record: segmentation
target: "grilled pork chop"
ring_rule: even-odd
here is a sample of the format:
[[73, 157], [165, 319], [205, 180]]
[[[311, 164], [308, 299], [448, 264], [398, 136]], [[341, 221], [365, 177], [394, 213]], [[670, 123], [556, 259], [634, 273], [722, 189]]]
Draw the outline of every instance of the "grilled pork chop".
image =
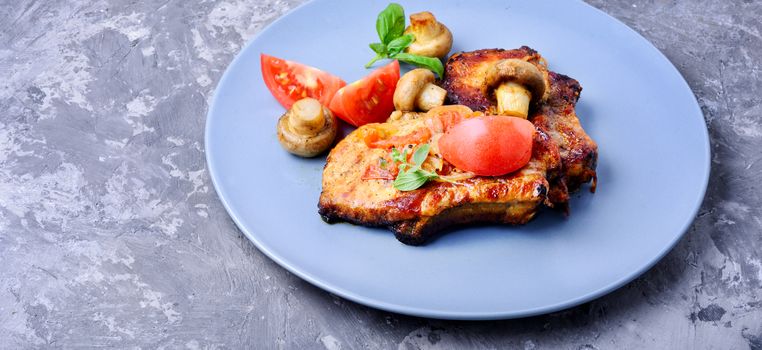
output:
[[536, 112], [529, 118], [535, 125], [548, 133], [559, 148], [563, 165], [563, 179], [570, 192], [577, 191], [583, 184], [593, 181], [590, 189], [594, 191], [596, 183], [597, 145], [589, 136], [582, 127], [575, 111], [575, 106], [582, 89], [577, 81], [567, 76], [549, 71], [550, 92], [545, 102], [539, 105]]
[[[369, 147], [366, 143], [367, 130], [381, 127], [388, 136], [408, 135], [428, 127], [427, 113], [394, 115], [386, 123], [366, 125], [357, 129], [340, 142], [329, 154], [323, 173], [322, 191], [318, 205], [321, 216], [328, 222], [341, 220], [368, 226], [387, 226], [402, 243], [416, 245], [424, 243], [437, 232], [448, 226], [476, 222], [488, 222], [522, 224], [532, 219], [542, 204], [553, 207], [567, 208], [569, 190], [576, 190], [583, 184], [595, 179], [597, 146], [582, 129], [574, 110], [581, 88], [576, 80], [547, 70], [544, 60], [538, 53], [526, 47], [514, 50], [494, 49], [455, 54], [448, 60], [443, 86], [448, 92], [448, 101], [454, 104], [463, 104], [477, 111], [494, 112], [494, 97], [487, 94], [483, 76], [490, 64], [498, 60], [509, 58], [520, 58], [536, 64], [547, 77], [548, 86], [543, 100], [533, 106], [529, 118], [536, 126], [532, 158], [525, 167], [513, 173], [498, 177], [474, 177], [452, 183], [430, 181], [419, 189], [407, 192], [399, 191], [393, 187], [391, 179], [365, 179], [369, 169], [388, 156], [389, 149]], [[433, 133], [428, 141], [435, 146], [438, 135]], [[449, 175], [446, 170], [439, 175]]]
[[[329, 154], [323, 174], [323, 189], [319, 202], [319, 212], [326, 221], [343, 220], [368, 226], [388, 226], [402, 243], [414, 245], [422, 244], [438, 231], [452, 225], [476, 222], [493, 222], [515, 224], [523, 224], [533, 218], [541, 204], [545, 203], [550, 183], [547, 179], [548, 173], [560, 170], [560, 155], [557, 147], [546, 133], [539, 129], [535, 134], [532, 157], [529, 163], [519, 171], [499, 177], [474, 177], [452, 183], [433, 181], [416, 190], [405, 192], [395, 190], [390, 179], [363, 179], [368, 169], [374, 166], [389, 153], [388, 149], [368, 147], [365, 140], [368, 130], [381, 127], [388, 136], [407, 135], [428, 127], [427, 116], [410, 114], [406, 117], [381, 124], [368, 124], [357, 129], [340, 142]], [[432, 144], [432, 152], [436, 158], [435, 141], [440, 135], [433, 133], [428, 141]], [[439, 174], [446, 177], [457, 170], [451, 168]]]
[[544, 58], [533, 49], [525, 46], [515, 50], [486, 49], [454, 54], [449, 59], [446, 66], [443, 86], [447, 91], [447, 98], [450, 103], [466, 105], [476, 111], [494, 113], [496, 108], [495, 96], [490, 93], [485, 81], [486, 72], [495, 62], [505, 59], [522, 59], [534, 64], [547, 76], [548, 88], [542, 102], [534, 103], [529, 119], [540, 129], [547, 133], [559, 147], [563, 166], [561, 176], [551, 180], [550, 201], [560, 207], [564, 207], [568, 200], [568, 191], [577, 191], [583, 183], [593, 182], [592, 191], [595, 187], [597, 156], [597, 145], [582, 128], [574, 108], [582, 89], [579, 83], [570, 77], [547, 70]]

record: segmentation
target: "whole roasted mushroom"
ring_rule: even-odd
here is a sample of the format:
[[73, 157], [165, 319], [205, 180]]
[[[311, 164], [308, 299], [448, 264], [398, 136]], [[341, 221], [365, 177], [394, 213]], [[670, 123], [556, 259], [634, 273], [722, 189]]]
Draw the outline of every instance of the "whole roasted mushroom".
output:
[[427, 111], [435, 107], [443, 105], [446, 95], [446, 91], [442, 88], [434, 84], [435, 76], [430, 70], [419, 68], [410, 71], [402, 76], [398, 82], [393, 97], [393, 102], [396, 110], [403, 111], [414, 111], [417, 109], [423, 111]]
[[442, 58], [448, 54], [452, 46], [453, 38], [449, 29], [441, 23], [437, 21], [433, 14], [429, 12], [421, 12], [410, 15], [410, 22], [412, 24], [405, 29], [404, 34], [411, 34], [415, 37], [415, 41], [406, 49], [407, 53], [423, 56]]
[[523, 60], [517, 59], [505, 59], [499, 61], [487, 71], [486, 80], [488, 91], [493, 89], [497, 103], [497, 110], [498, 114], [527, 118], [530, 104], [532, 100], [538, 101], [543, 99], [545, 94], [546, 86], [545, 78], [542, 72], [533, 64]]
[[291, 108], [279, 119], [277, 126], [277, 132], [279, 141], [285, 150], [293, 154], [304, 157], [313, 157], [327, 150], [332, 144], [337, 134], [338, 126], [334, 118], [329, 109], [321, 105], [318, 100], [311, 98], [304, 98], [294, 103]]

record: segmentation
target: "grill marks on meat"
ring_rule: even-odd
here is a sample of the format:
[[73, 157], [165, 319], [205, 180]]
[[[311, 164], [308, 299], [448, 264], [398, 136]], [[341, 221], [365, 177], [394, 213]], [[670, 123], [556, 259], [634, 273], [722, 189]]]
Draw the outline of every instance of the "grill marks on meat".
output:
[[[544, 101], [533, 106], [529, 117], [536, 127], [532, 158], [527, 166], [516, 172], [498, 177], [474, 177], [455, 184], [431, 181], [415, 191], [403, 192], [394, 189], [391, 180], [362, 180], [363, 172], [388, 154], [388, 150], [368, 147], [364, 141], [364, 129], [379, 126], [373, 123], [359, 128], [340, 141], [330, 153], [323, 172], [322, 191], [318, 205], [320, 215], [327, 221], [345, 221], [361, 225], [388, 227], [402, 243], [415, 245], [422, 244], [443, 229], [454, 225], [482, 222], [522, 224], [532, 219], [542, 204], [566, 209], [570, 191], [576, 190], [583, 184], [595, 180], [595, 169], [597, 158], [597, 146], [583, 130], [574, 110], [581, 88], [576, 80], [547, 70], [543, 58], [535, 51], [525, 46], [515, 50], [491, 49], [455, 54], [448, 60], [443, 87], [447, 90], [449, 103], [466, 105], [476, 111], [493, 112], [495, 103], [484, 83], [484, 73], [494, 61], [507, 58], [520, 58], [536, 64], [546, 76], [549, 84]], [[392, 118], [382, 126], [404, 136], [425, 126], [423, 115], [410, 114], [400, 118]]]
[[547, 77], [548, 87], [543, 101], [532, 106], [529, 119], [540, 129], [546, 132], [559, 147], [563, 166], [560, 174], [548, 174], [551, 185], [548, 197], [550, 202], [561, 208], [566, 208], [569, 192], [578, 190], [582, 184], [592, 182], [595, 189], [597, 154], [597, 145], [583, 129], [575, 112], [575, 105], [582, 89], [579, 83], [570, 77], [547, 70], [545, 60], [534, 50], [525, 46], [515, 50], [487, 49], [454, 54], [447, 62], [443, 87], [447, 90], [449, 102], [465, 105], [475, 110], [491, 113], [495, 111], [495, 99], [485, 82], [485, 71], [499, 60], [513, 58], [525, 60], [536, 65]]

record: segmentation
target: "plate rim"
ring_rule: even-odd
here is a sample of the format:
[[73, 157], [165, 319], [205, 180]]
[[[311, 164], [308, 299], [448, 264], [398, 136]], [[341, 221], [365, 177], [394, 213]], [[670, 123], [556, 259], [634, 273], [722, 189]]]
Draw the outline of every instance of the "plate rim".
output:
[[596, 299], [617, 290], [645, 273], [664, 258], [688, 232], [704, 202], [711, 174], [711, 142], [704, 114], [693, 91], [683, 75], [669, 58], [650, 41], [625, 23], [603, 11], [581, 0], [574, 1], [621, 25], [638, 39], [643, 41], [658, 56], [667, 62], [685, 89], [690, 92], [692, 99], [691, 107], [704, 121], [704, 127], [700, 128], [705, 146], [703, 150], [705, 167], [702, 187], [689, 217], [682, 225], [681, 232], [652, 259], [648, 263], [624, 276], [592, 292], [559, 303], [510, 311], [480, 312], [449, 311], [407, 306], [366, 297], [324, 281], [316, 276], [303, 272], [258, 240], [256, 236], [247, 230], [225, 196], [220, 190], [218, 177], [214, 165], [214, 159], [209, 147], [212, 116], [215, 112], [220, 89], [231, 76], [230, 68], [242, 60], [243, 54], [256, 40], [270, 31], [273, 26], [300, 9], [325, 0], [309, 0], [284, 13], [250, 38], [229, 63], [215, 87], [206, 116], [204, 131], [204, 150], [207, 169], [216, 194], [226, 211], [237, 227], [256, 248], [281, 267], [316, 287], [362, 305], [386, 311], [412, 316], [451, 320], [497, 320], [529, 317], [564, 310]]

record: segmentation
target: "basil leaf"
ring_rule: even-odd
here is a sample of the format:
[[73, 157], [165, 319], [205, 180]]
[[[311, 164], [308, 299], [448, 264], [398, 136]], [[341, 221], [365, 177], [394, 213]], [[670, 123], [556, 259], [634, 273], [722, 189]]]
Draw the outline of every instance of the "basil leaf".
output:
[[382, 43], [373, 43], [369, 44], [369, 46], [376, 54], [376, 56], [370, 61], [365, 65], [365, 69], [370, 67], [377, 61], [383, 59], [388, 58], [387, 51], [387, 46]]
[[443, 77], [444, 72], [444, 68], [441, 61], [437, 58], [422, 56], [415, 55], [403, 52], [401, 52], [391, 57], [406, 63], [408, 63], [419, 67], [428, 69], [432, 71], [437, 74], [440, 78]]
[[400, 191], [409, 191], [414, 190], [420, 187], [424, 184], [430, 179], [427, 175], [422, 173], [418, 170], [413, 171], [400, 172], [395, 180], [394, 179], [393, 186]]
[[401, 52], [411, 44], [416, 38], [411, 34], [407, 34], [399, 37], [393, 40], [387, 45], [387, 49], [389, 56], [394, 56]]
[[404, 9], [398, 4], [394, 3], [390, 3], [384, 10], [379, 13], [376, 23], [376, 29], [380, 39], [383, 44], [389, 44], [394, 39], [402, 35], [405, 28], [405, 22]]
[[416, 166], [420, 167], [421, 165], [425, 160], [428, 156], [430, 149], [430, 144], [427, 143], [420, 146], [415, 152], [412, 157], [412, 161]]
[[430, 180], [440, 177], [435, 173], [421, 169], [421, 166], [427, 157], [430, 151], [430, 144], [423, 144], [415, 151], [412, 157], [413, 164], [407, 163], [406, 160], [405, 152], [401, 153], [394, 148], [392, 150], [392, 159], [395, 161], [400, 161], [399, 172], [392, 185], [398, 190], [407, 191], [417, 189]]
[[385, 45], [381, 43], [373, 43], [369, 44], [369, 46], [373, 51], [380, 55], [383, 54], [385, 54], [387, 49]]
[[393, 183], [393, 186], [397, 189], [401, 191], [409, 191], [414, 190], [420, 187], [430, 180], [434, 179], [438, 177], [435, 173], [428, 172], [418, 168], [414, 168], [409, 171], [400, 172], [397, 177]]

